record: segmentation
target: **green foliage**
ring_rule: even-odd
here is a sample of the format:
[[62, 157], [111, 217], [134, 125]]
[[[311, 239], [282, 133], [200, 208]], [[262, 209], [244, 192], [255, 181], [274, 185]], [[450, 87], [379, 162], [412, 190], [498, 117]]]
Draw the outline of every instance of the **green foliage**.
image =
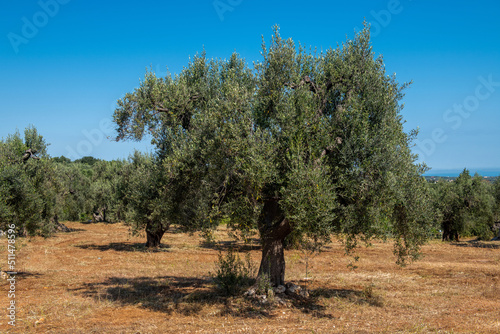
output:
[[274, 295], [273, 286], [269, 276], [266, 272], [258, 278], [256, 288], [256, 294], [261, 295], [265, 295], [271, 299]]
[[473, 235], [477, 235], [482, 240], [489, 240], [494, 236], [492, 231], [495, 215], [495, 198], [490, 184], [484, 181], [482, 177], [477, 174], [472, 179], [473, 202], [472, 205], [472, 217], [473, 225], [471, 229]]
[[92, 171], [90, 188], [88, 190], [92, 205], [92, 212], [95, 213], [97, 212], [105, 216], [102, 218], [107, 222], [121, 220], [125, 214], [121, 204], [120, 192], [117, 192], [117, 188], [121, 187], [120, 182], [122, 181], [120, 176], [126, 164], [124, 161], [105, 161], [99, 160], [94, 162], [90, 165]]
[[25, 129], [24, 134], [24, 142], [26, 147], [32, 149], [37, 156], [41, 158], [49, 158], [47, 151], [48, 146], [49, 146], [43, 138], [43, 136], [39, 134], [36, 128], [32, 125]]
[[124, 213], [121, 199], [122, 193], [119, 192], [121, 179], [121, 174], [127, 162], [122, 161], [104, 161], [90, 157], [86, 157], [72, 162], [63, 157], [56, 159], [52, 159], [55, 163], [61, 184], [62, 190], [58, 195], [60, 204], [60, 218], [64, 220], [89, 220], [96, 211], [103, 214], [106, 221], [119, 221], [123, 219]]
[[[166, 225], [166, 213], [162, 201], [162, 188], [159, 170], [149, 156], [143, 159], [152, 163], [141, 164], [137, 160], [134, 164], [123, 161], [103, 161], [89, 156], [72, 162], [65, 157], [50, 158], [47, 153], [47, 144], [35, 127], [31, 126], [25, 130], [23, 139], [18, 131], [0, 142], [0, 229], [7, 224], [15, 223], [20, 234], [34, 234], [49, 235], [56, 230], [58, 220], [86, 220], [97, 215], [106, 222], [124, 220], [128, 211], [132, 224], [136, 223], [136, 228], [143, 228], [146, 222], [151, 221], [154, 229], [155, 224]], [[23, 155], [29, 148], [39, 159], [23, 159]]]
[[331, 228], [334, 225], [337, 218], [336, 211], [339, 205], [337, 201], [335, 188], [329, 180], [328, 165], [323, 168], [317, 168], [321, 162], [308, 160], [306, 152], [299, 145], [292, 146], [288, 152], [288, 159], [290, 166], [290, 170], [287, 176], [288, 179], [281, 192], [283, 198], [282, 205], [284, 209], [286, 217], [295, 223], [293, 234], [290, 239], [300, 240], [306, 237], [328, 241], [332, 231]]
[[[24, 130], [24, 139], [17, 131], [0, 142], [0, 229], [7, 224], [15, 223], [19, 234], [39, 234], [47, 236], [56, 230], [59, 219], [66, 220], [76, 220], [89, 217], [96, 208], [103, 208], [110, 212], [111, 217], [119, 216], [117, 201], [114, 190], [117, 186], [118, 176], [123, 166], [123, 162], [107, 162], [88, 157], [76, 163], [72, 163], [69, 159], [63, 157], [51, 159], [47, 152], [48, 145], [33, 125]], [[22, 159], [28, 149], [35, 154], [35, 158]]]
[[60, 181], [62, 184], [61, 191], [58, 195], [58, 200], [60, 203], [60, 219], [64, 220], [81, 221], [87, 221], [92, 209], [92, 202], [89, 195], [89, 190], [91, 182], [90, 173], [91, 175], [91, 170], [89, 166], [85, 165], [65, 162], [61, 163], [56, 163], [56, 168]]
[[86, 156], [84, 157], [83, 157], [74, 161], [75, 163], [79, 163], [86, 164], [91, 166], [100, 161], [102, 161], [91, 156]]
[[60, 163], [69, 163], [67, 164], [71, 163], [71, 159], [64, 157], [66, 156], [62, 156], [60, 157], [53, 157], [52, 160], [53, 162]]
[[2, 200], [1, 220], [1, 229], [5, 230], [8, 224], [15, 223], [18, 234], [23, 234], [27, 229], [34, 233], [38, 224], [41, 219], [42, 203], [41, 199], [36, 193], [35, 189], [31, 186], [29, 178], [19, 166], [11, 165], [2, 168], [0, 176], [1, 180], [0, 187], [0, 196]]
[[236, 252], [231, 249], [225, 253], [219, 250], [218, 259], [215, 263], [215, 273], [212, 274], [214, 281], [221, 291], [228, 295], [237, 295], [244, 287], [249, 285], [251, 281], [250, 278], [252, 275], [253, 267], [248, 253], [247, 255], [245, 263]]
[[494, 196], [495, 202], [494, 213], [495, 217], [495, 221], [500, 221], [500, 176], [496, 178], [491, 187], [493, 198]]
[[2, 140], [2, 148], [1, 153], [2, 161], [2, 165], [17, 163], [20, 163], [22, 160], [22, 156], [28, 148], [24, 143], [24, 142], [20, 135], [19, 131], [17, 131], [13, 134], [9, 134], [5, 140]]

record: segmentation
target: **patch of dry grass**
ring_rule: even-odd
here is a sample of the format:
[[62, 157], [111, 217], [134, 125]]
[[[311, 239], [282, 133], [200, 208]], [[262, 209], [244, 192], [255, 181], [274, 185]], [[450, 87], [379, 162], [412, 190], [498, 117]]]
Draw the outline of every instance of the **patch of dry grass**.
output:
[[[143, 238], [130, 236], [128, 228], [120, 224], [84, 224], [69, 222], [68, 226], [78, 230], [47, 239], [34, 238], [26, 242], [17, 255], [19, 276], [16, 288], [17, 328], [8, 327], [6, 316], [0, 317], [0, 332], [10, 333], [315, 333], [500, 333], [500, 242], [478, 243], [469, 241], [453, 244], [435, 242], [423, 247], [423, 259], [405, 268], [396, 267], [390, 243], [374, 243], [372, 247], [359, 249], [360, 260], [356, 271], [346, 267], [350, 259], [344, 257], [341, 243], [333, 242], [323, 253], [307, 258], [310, 297], [307, 301], [289, 300], [289, 307], [268, 307], [242, 297], [219, 296], [208, 274], [213, 271], [218, 249], [203, 244], [201, 237], [171, 231], [164, 236], [165, 247], [152, 253], [143, 247]], [[293, 281], [305, 287], [306, 259], [301, 251], [286, 251], [287, 281]], [[239, 243], [237, 249], [250, 253], [257, 266], [261, 252], [256, 246], [246, 247]], [[0, 305], [7, 305], [7, 281], [1, 280]], [[227, 248], [230, 244], [223, 228], [214, 235]], [[1, 244], [0, 251], [7, 259], [5, 247]]]

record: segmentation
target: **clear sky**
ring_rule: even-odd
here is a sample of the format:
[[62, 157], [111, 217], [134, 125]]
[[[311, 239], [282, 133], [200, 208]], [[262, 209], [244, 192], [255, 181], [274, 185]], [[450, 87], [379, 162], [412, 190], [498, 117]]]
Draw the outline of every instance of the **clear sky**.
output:
[[118, 143], [112, 141], [114, 127], [111, 121], [116, 100], [137, 87], [147, 68], [151, 66], [158, 75], [164, 75], [167, 67], [173, 73], [179, 72], [191, 56], [205, 49], [209, 57], [226, 58], [235, 50], [250, 63], [260, 59], [261, 35], [269, 41], [273, 25], [279, 24], [282, 36], [306, 45], [325, 49], [352, 37], [365, 19], [372, 24], [372, 42], [376, 53], [384, 56], [387, 72], [396, 74], [399, 82], [414, 81], [407, 91], [403, 113], [406, 131], [419, 127], [420, 133], [415, 151], [433, 170], [429, 174], [466, 168], [484, 173], [500, 174], [500, 4], [499, 0], [471, 1], [377, 0], [367, 1], [278, 1], [274, 0], [142, 1], [47, 0], [33, 1], [4, 1], [0, 15], [0, 138], [33, 124], [51, 145], [48, 152], [52, 156], [64, 156], [74, 159], [87, 155], [105, 159], [126, 158], [134, 149], [151, 150], [147, 141]]

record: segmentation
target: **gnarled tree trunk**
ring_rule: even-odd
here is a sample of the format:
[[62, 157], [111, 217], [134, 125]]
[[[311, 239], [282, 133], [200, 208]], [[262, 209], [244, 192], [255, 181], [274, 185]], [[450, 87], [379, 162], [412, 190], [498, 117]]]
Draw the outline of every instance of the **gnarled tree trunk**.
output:
[[452, 227], [452, 223], [450, 222], [444, 222], [442, 225], [443, 235], [442, 240], [445, 241], [452, 241], [454, 240], [458, 242], [459, 240], [459, 234], [457, 230], [453, 228]]
[[491, 240], [494, 241], [500, 240], [500, 222], [495, 222], [492, 229], [494, 233], [498, 233], [496, 234], [498, 235]]
[[268, 199], [264, 205], [259, 222], [259, 227], [262, 243], [262, 257], [257, 279], [258, 280], [268, 277], [273, 286], [284, 285], [285, 271], [284, 244], [285, 239], [291, 232], [291, 227], [290, 223], [284, 216], [283, 212], [280, 207], [277, 199]]
[[100, 207], [94, 212], [93, 213], [93, 223], [103, 222], [107, 222], [106, 215], [106, 207]]
[[144, 245], [148, 248], [157, 248], [160, 246], [162, 237], [169, 227], [169, 225], [164, 225], [160, 223], [155, 224], [151, 222], [148, 222], [146, 226], [146, 234], [147, 238], [146, 245]]
[[72, 230], [63, 224], [58, 221], [58, 215], [56, 214], [51, 218], [51, 222], [53, 223], [55, 230], [55, 231], [66, 232], [72, 232]]

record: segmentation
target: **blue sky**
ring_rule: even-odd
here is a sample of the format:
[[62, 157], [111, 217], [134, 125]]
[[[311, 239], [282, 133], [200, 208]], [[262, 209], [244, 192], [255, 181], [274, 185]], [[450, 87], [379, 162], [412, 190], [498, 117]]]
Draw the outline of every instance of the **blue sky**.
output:
[[233, 51], [240, 53], [250, 64], [260, 59], [261, 35], [269, 41], [273, 25], [280, 24], [281, 34], [305, 45], [326, 49], [353, 37], [355, 29], [360, 30], [364, 18], [372, 24], [372, 41], [375, 53], [384, 55], [387, 73], [396, 73], [399, 82], [414, 80], [404, 99], [405, 130], [420, 128], [420, 134], [414, 149], [433, 170], [429, 174], [468, 168], [475, 172], [500, 174], [500, 19], [500, 2], [399, 0], [369, 1], [264, 1], [256, 0], [164, 1], [131, 1], [55, 0], [23, 1], [6, 1], [0, 14], [0, 138], [33, 124], [51, 145], [48, 152], [53, 156], [64, 155], [73, 159], [86, 155], [107, 159], [125, 158], [135, 149], [150, 150], [148, 142], [112, 142], [114, 125], [110, 123], [116, 100], [135, 88], [149, 66], [159, 74], [164, 76], [167, 66], [172, 73], [179, 72], [191, 56], [205, 49], [209, 57], [228, 58]]

